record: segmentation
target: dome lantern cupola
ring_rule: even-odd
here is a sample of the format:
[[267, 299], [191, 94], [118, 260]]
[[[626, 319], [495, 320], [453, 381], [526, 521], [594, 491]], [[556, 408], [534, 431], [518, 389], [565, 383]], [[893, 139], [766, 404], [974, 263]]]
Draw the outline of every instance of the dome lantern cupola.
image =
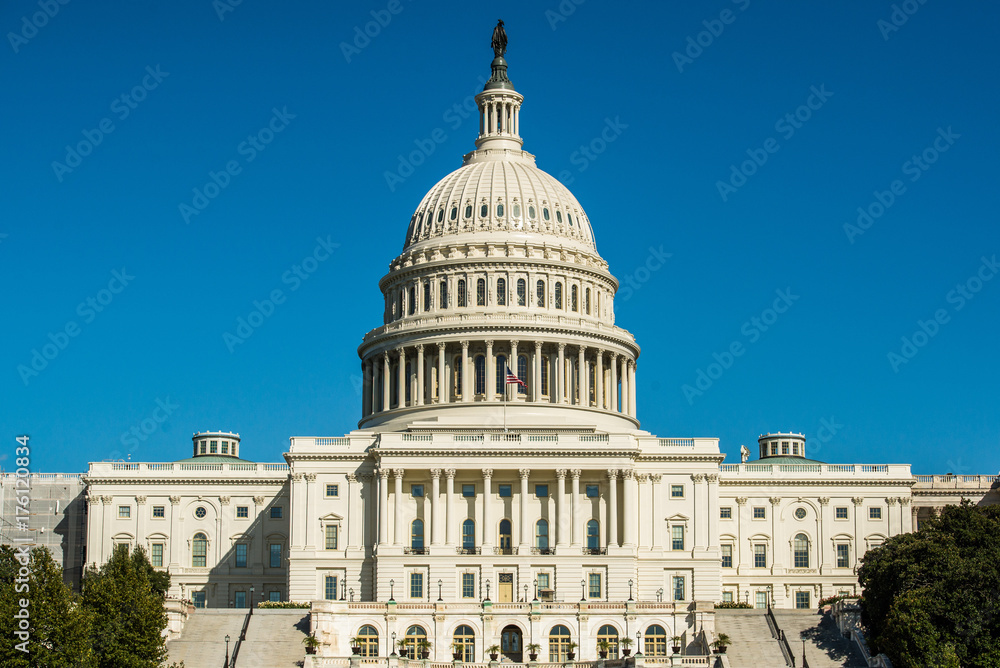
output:
[[192, 438], [193, 442], [193, 457], [231, 457], [239, 460], [240, 435], [232, 432], [207, 431], [194, 433]]
[[486, 83], [482, 92], [476, 96], [480, 119], [479, 136], [475, 143], [477, 149], [506, 149], [519, 151], [524, 143], [519, 134], [519, 110], [524, 98], [515, 89], [507, 74], [507, 62], [504, 57], [506, 51], [507, 37], [501, 20], [495, 28], [492, 43], [495, 57], [491, 64], [491, 77]]
[[805, 460], [805, 434], [788, 432], [776, 432], [761, 435], [758, 439], [760, 456], [761, 461], [769, 457], [792, 457]]

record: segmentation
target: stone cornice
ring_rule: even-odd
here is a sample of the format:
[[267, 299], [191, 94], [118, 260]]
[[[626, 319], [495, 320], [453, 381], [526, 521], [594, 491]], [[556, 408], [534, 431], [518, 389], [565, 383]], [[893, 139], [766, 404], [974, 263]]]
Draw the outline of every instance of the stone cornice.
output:
[[[496, 255], [477, 255], [469, 257], [446, 258], [417, 263], [391, 270], [379, 280], [379, 289], [384, 292], [387, 287], [401, 281], [426, 278], [429, 274], [434, 276], [459, 270], [466, 271], [515, 271], [537, 272], [540, 267], [576, 276], [587, 275], [611, 285], [616, 292], [619, 283], [606, 267], [584, 265], [568, 260], [540, 257]], [[540, 243], [537, 248], [543, 248]]]
[[884, 486], [903, 486], [908, 487], [913, 485], [914, 481], [909, 479], [847, 478], [838, 479], [826, 478], [777, 478], [730, 479], [724, 478], [720, 479], [720, 486], [730, 487], [753, 486], [782, 486], [821, 487], [836, 486], [847, 488], [861, 486], [867, 487]]
[[155, 478], [142, 476], [129, 477], [125, 476], [115, 477], [89, 477], [85, 480], [87, 485], [108, 485], [125, 484], [129, 485], [144, 484], [159, 486], [180, 485], [197, 485], [207, 488], [218, 485], [236, 485], [241, 486], [264, 485], [284, 485], [289, 481], [289, 475], [279, 478], [255, 477], [238, 478], [234, 477], [215, 478], [171, 477], [159, 477]]

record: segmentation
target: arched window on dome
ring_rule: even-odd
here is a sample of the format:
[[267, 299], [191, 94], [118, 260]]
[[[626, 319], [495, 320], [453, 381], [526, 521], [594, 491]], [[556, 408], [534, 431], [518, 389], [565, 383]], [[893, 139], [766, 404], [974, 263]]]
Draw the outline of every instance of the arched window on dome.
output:
[[437, 220], [439, 223], [443, 221], [444, 215], [444, 209], [440, 209], [438, 213]]
[[450, 220], [453, 221], [457, 220], [458, 211], [457, 206], [453, 206], [450, 213]]
[[466, 219], [471, 218], [473, 213], [473, 208], [471, 204], [469, 204], [465, 206], [464, 216]]
[[800, 533], [795, 536], [793, 545], [794, 553], [794, 568], [809, 568], [809, 539], [804, 533]]
[[404, 310], [403, 309], [404, 294], [404, 290], [400, 289], [397, 295], [397, 304], [396, 313], [400, 318], [403, 317]]
[[586, 288], [585, 295], [585, 310], [587, 315], [591, 315], [591, 292], [590, 288]]
[[556, 213], [557, 222], [562, 224], [563, 220], [561, 211], [557, 210]]
[[526, 281], [523, 279], [517, 279], [517, 306], [526, 306]]
[[447, 303], [448, 287], [447, 280], [442, 280], [439, 287], [439, 308], [443, 309], [447, 307]]
[[[523, 382], [527, 383], [527, 372], [528, 364], [526, 355], [519, 355], [517, 365], [517, 375]], [[519, 394], [526, 394], [527, 392], [526, 386], [517, 385]]]
[[405, 402], [410, 403], [411, 401], [411, 384], [410, 380], [412, 377], [412, 369], [411, 362], [407, 361], [405, 365], [405, 376], [404, 376], [406, 385], [405, 390]]
[[554, 305], [556, 309], [561, 310], [563, 307], [562, 282], [557, 282], [555, 285], [555, 296], [554, 294], [555, 303]]
[[496, 356], [496, 372], [495, 376], [496, 380], [496, 394], [504, 394], [505, 392], [506, 371], [507, 363], [507, 357], [501, 354]]
[[588, 364], [589, 376], [588, 385], [589, 383], [589, 401], [588, 405], [596, 405], [596, 385], [597, 381], [596, 376], [596, 366]]
[[502, 203], [498, 203], [496, 207], [496, 214], [498, 218], [502, 218], [504, 215], [504, 207]]
[[487, 204], [485, 204], [485, 203], [481, 205], [480, 216], [484, 218], [488, 216], [489, 212], [489, 208]]
[[538, 280], [536, 284], [536, 303], [538, 307], [544, 308], [545, 304], [545, 286], [544, 281]]
[[432, 305], [431, 294], [431, 284], [429, 280], [424, 281], [423, 288], [423, 309], [425, 312], [430, 310]]
[[478, 306], [486, 306], [486, 280], [482, 278], [477, 280], [477, 296], [476, 298]]
[[520, 218], [521, 212], [520, 206], [517, 202], [512, 205], [512, 217], [516, 220]]
[[413, 315], [416, 310], [416, 300], [415, 289], [411, 286], [408, 291], [408, 314]]
[[578, 312], [578, 286], [572, 284], [571, 289], [570, 307], [573, 312]]
[[497, 305], [506, 305], [507, 295], [506, 280], [503, 278], [498, 278], [496, 286], [497, 294]]
[[572, 226], [573, 226], [573, 222], [572, 217], [570, 213], [567, 213], [567, 220], [569, 225]]
[[466, 306], [466, 283], [464, 279], [459, 279], [457, 286], [457, 306], [461, 308]]
[[543, 216], [544, 220], [549, 221], [550, 219], [550, 215], [548, 207], [544, 207], [543, 210]]
[[392, 363], [390, 366], [390, 404], [393, 405], [397, 404], [398, 400], [398, 363]]
[[536, 211], [534, 206], [533, 205], [529, 205], [528, 211], [528, 215], [530, 220], [534, 221], [536, 217]]
[[486, 363], [484, 355], [477, 355], [474, 360], [474, 370], [475, 376], [474, 389], [475, 395], [484, 395], [486, 390], [485, 386], [486, 384], [485, 378], [486, 374]]

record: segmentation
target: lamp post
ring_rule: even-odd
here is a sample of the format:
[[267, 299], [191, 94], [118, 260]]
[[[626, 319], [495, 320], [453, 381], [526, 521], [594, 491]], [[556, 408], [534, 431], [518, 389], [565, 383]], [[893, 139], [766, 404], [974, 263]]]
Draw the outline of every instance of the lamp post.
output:
[[390, 656], [397, 656], [396, 651], [396, 634], [394, 631], [391, 635], [392, 649]]
[[250, 595], [250, 608], [252, 611], [253, 607], [253, 600], [255, 588], [252, 584], [249, 589]]
[[524, 586], [524, 596], [523, 601], [526, 602], [528, 601], [527, 597], [528, 591], [528, 586], [526, 583]]
[[629, 579], [628, 583], [629, 587], [629, 601], [633, 601], [632, 591], [633, 585], [633, 580]]
[[438, 602], [443, 601], [442, 596], [442, 590], [443, 580], [439, 578], [438, 582], [439, 590], [439, 595]]
[[581, 583], [581, 602], [585, 602], [586, 600], [586, 580], [582, 578]]
[[768, 584], [768, 605], [773, 608], [773, 585]]
[[533, 600], [537, 601], [538, 599], [538, 582], [537, 577], [534, 581], [534, 598]]
[[353, 602], [354, 596], [354, 589], [352, 588], [351, 587], [349, 591], [350, 597], [350, 602]]
[[745, 591], [747, 592], [744, 592], [745, 598], [745, 602], [748, 606], [749, 604], [749, 591]]
[[394, 603], [393, 587], [394, 589], [394, 580], [392, 579], [391, 578], [389, 582], [390, 586], [390, 597], [389, 601]]
[[639, 655], [641, 652], [640, 642], [641, 640], [641, 631], [637, 631], [636, 634], [636, 655]]
[[487, 578], [486, 581], [486, 596], [485, 600], [488, 601], [490, 600], [490, 587], [491, 583], [489, 578]]
[[224, 668], [229, 668], [229, 649], [230, 637], [228, 634], [225, 636], [226, 648], [226, 655], [225, 659]]
[[663, 587], [659, 588], [657, 592], [658, 602], [662, 602], [663, 598], [663, 591], [664, 593]]
[[342, 582], [342, 591], [341, 600], [343, 600], [347, 598], [347, 594], [346, 579]]

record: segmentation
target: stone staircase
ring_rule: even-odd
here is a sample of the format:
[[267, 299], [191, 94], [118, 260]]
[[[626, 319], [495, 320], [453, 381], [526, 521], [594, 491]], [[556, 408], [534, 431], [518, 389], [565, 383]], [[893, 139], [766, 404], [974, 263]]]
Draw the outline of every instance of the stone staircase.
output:
[[168, 664], [183, 661], [186, 668], [220, 668], [224, 665], [226, 650], [225, 636], [229, 635], [231, 639], [229, 646], [231, 652], [239, 636], [248, 609], [197, 609], [188, 618], [178, 638], [168, 641], [166, 646], [169, 654]]
[[236, 668], [294, 668], [303, 665], [305, 654], [305, 646], [303, 642], [309, 631], [309, 611], [302, 609], [256, 609], [251, 619], [245, 640], [240, 649]]
[[830, 613], [820, 613], [815, 610], [774, 610], [774, 615], [780, 628], [784, 631], [790, 646], [797, 659], [796, 664], [801, 668], [802, 641], [805, 640], [805, 654], [810, 668], [867, 668], [867, 664], [853, 644], [841, 635]]
[[778, 642], [772, 636], [763, 610], [727, 609], [717, 609], [716, 614], [716, 633], [726, 633], [732, 641], [727, 650], [728, 658], [731, 668], [784, 668], [786, 664]]

